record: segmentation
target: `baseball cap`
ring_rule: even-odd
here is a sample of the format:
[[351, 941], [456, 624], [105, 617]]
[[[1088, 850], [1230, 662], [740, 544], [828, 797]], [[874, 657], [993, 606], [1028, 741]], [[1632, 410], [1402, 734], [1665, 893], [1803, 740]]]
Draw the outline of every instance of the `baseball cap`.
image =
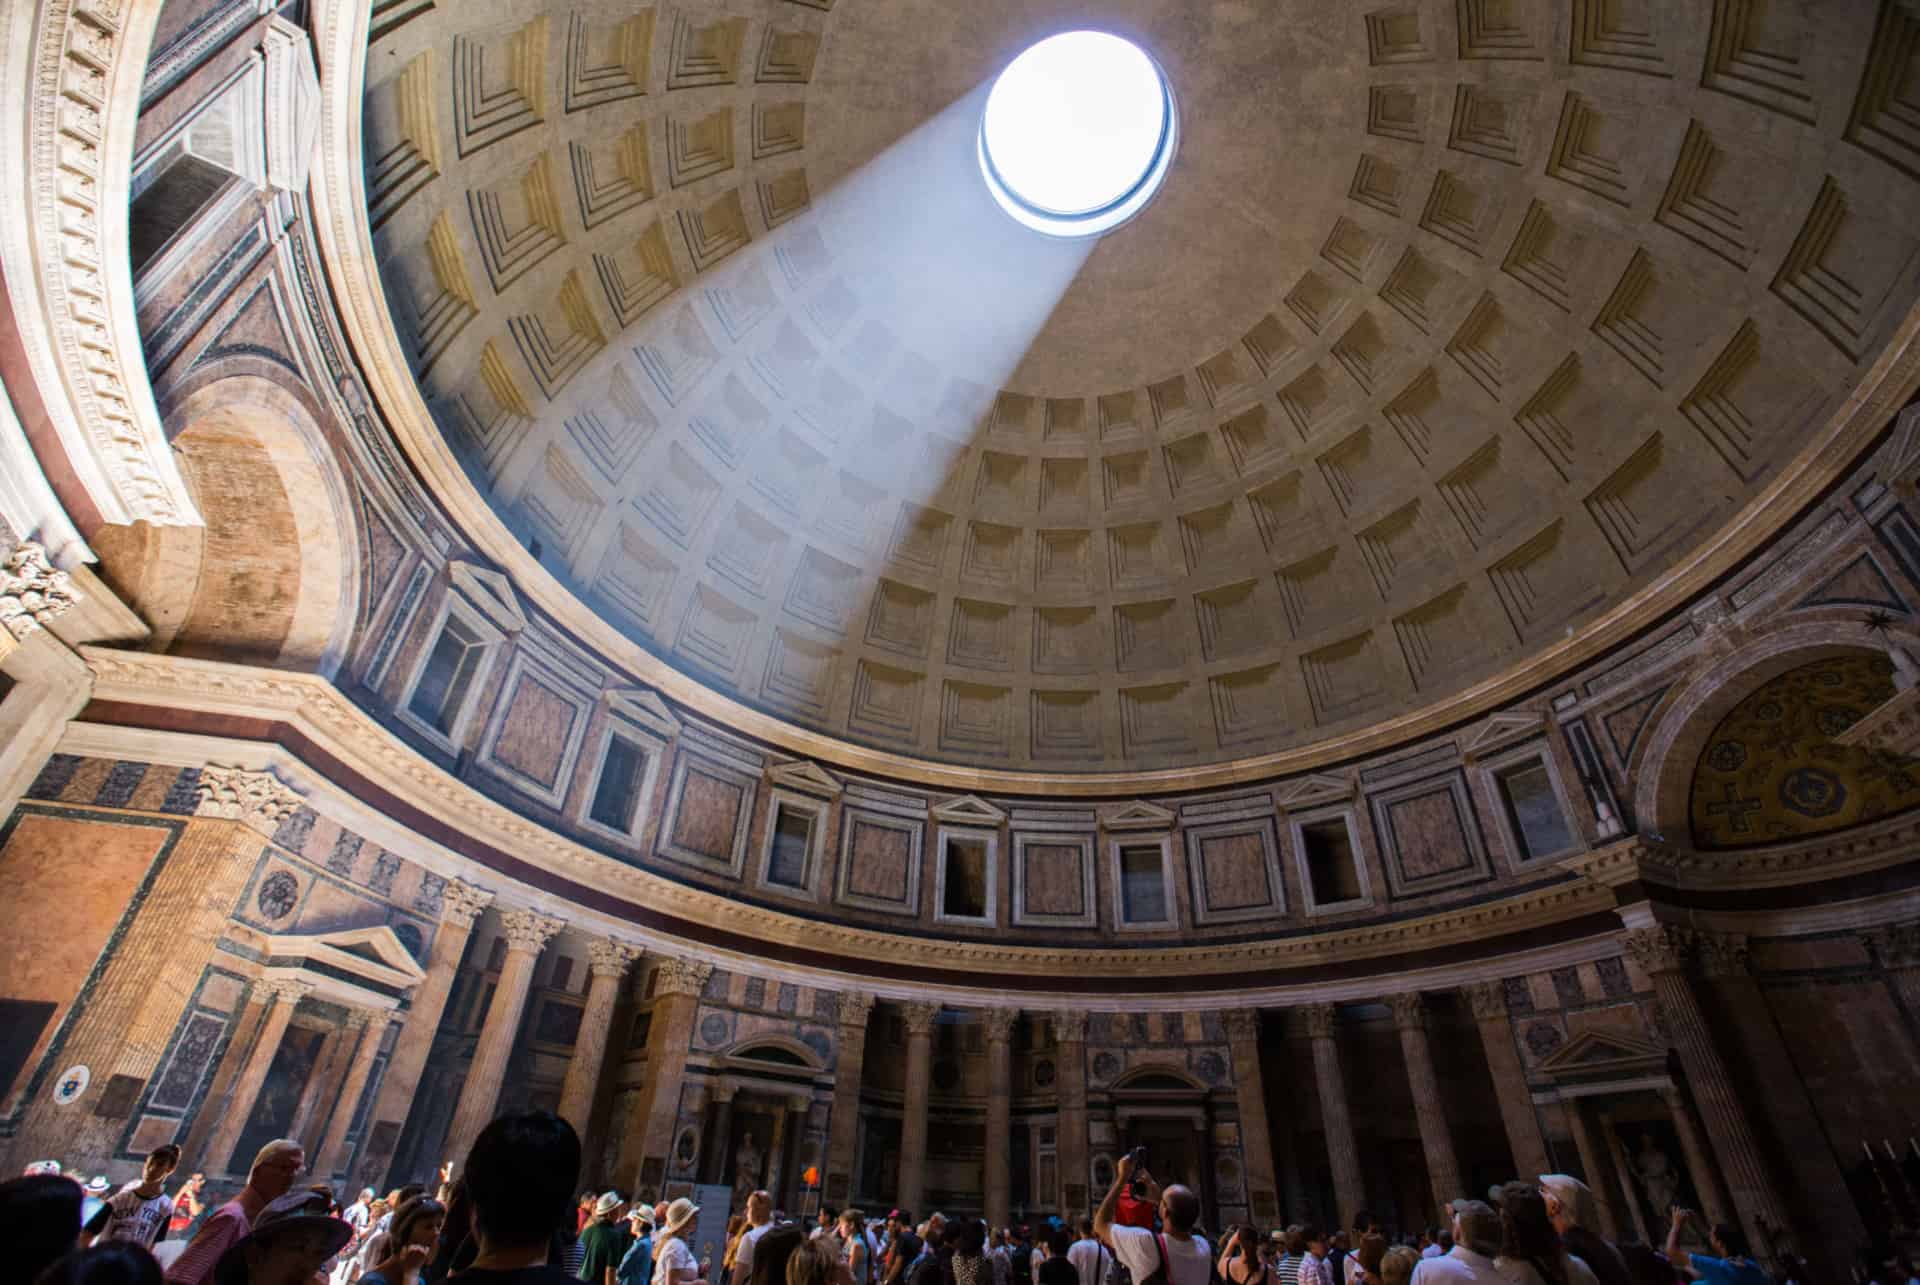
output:
[[1547, 1174], [1538, 1176], [1539, 1189], [1560, 1203], [1574, 1224], [1585, 1225], [1591, 1190], [1581, 1180], [1566, 1174]]
[[1492, 1206], [1481, 1200], [1457, 1199], [1449, 1203], [1448, 1208], [1459, 1219], [1459, 1241], [1463, 1241], [1468, 1249], [1485, 1254], [1497, 1253], [1502, 1237], [1502, 1228], [1499, 1214]]

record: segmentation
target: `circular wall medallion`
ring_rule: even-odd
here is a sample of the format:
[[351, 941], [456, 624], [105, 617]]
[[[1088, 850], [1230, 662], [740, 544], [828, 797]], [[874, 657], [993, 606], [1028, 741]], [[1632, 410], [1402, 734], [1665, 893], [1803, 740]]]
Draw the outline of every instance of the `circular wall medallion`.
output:
[[990, 93], [978, 137], [978, 161], [990, 192], [1005, 211], [1027, 227], [1057, 237], [1086, 237], [1110, 231], [1138, 213], [1158, 190], [1171, 163], [1177, 136], [1177, 112], [1167, 79], [1156, 62], [1134, 43], [1107, 32], [1081, 30], [1059, 33], [1028, 48], [1001, 73]]
[[1551, 1054], [1560, 1047], [1565, 1038], [1557, 1027], [1547, 1022], [1535, 1022], [1526, 1029], [1525, 1038], [1528, 1047], [1536, 1057], [1543, 1058]]
[[716, 1013], [711, 1013], [702, 1020], [700, 1027], [700, 1036], [703, 1042], [710, 1046], [717, 1046], [726, 1042], [729, 1032], [728, 1024], [724, 1016]]
[[1042, 1059], [1035, 1062], [1033, 1069], [1033, 1080], [1036, 1087], [1043, 1088], [1053, 1085], [1055, 1078], [1055, 1067], [1053, 1061], [1046, 1059]]
[[272, 921], [280, 920], [291, 914], [298, 900], [299, 886], [293, 875], [283, 870], [269, 875], [260, 885], [256, 895], [256, 905], [262, 915]]
[[1820, 768], [1800, 767], [1789, 773], [1782, 781], [1779, 788], [1779, 799], [1787, 809], [1808, 817], [1827, 817], [1839, 812], [1846, 802], [1846, 789], [1837, 776]]
[[1725, 772], [1733, 772], [1739, 770], [1745, 763], [1747, 756], [1746, 748], [1741, 741], [1734, 739], [1726, 739], [1717, 742], [1711, 747], [1708, 757], [1709, 766], [1718, 771]]
[[1207, 1051], [1200, 1054], [1194, 1064], [1195, 1073], [1208, 1085], [1217, 1085], [1225, 1079], [1226, 1073], [1225, 1062], [1218, 1053]]
[[57, 1082], [54, 1094], [54, 1101], [61, 1106], [71, 1105], [85, 1092], [90, 1082], [90, 1070], [85, 1064], [76, 1064], [63, 1073]]
[[1102, 1081], [1110, 1081], [1120, 1073], [1122, 1066], [1120, 1058], [1110, 1051], [1102, 1051], [1093, 1058], [1092, 1069], [1095, 1079]]
[[685, 1171], [693, 1166], [698, 1151], [698, 1134], [694, 1128], [689, 1127], [682, 1130], [676, 1139], [674, 1152], [675, 1171]]

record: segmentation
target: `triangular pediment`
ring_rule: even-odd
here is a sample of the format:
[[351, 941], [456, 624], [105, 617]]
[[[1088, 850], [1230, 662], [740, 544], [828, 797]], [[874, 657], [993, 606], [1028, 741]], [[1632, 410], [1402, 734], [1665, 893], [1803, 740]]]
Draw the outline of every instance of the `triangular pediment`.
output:
[[1461, 749], [1465, 754], [1482, 754], [1488, 751], [1544, 732], [1546, 724], [1544, 716], [1536, 713], [1514, 712], [1501, 712], [1493, 715], [1480, 725], [1470, 730], [1462, 740]]
[[1103, 809], [1099, 813], [1100, 825], [1109, 830], [1132, 830], [1170, 828], [1176, 819], [1170, 810], [1145, 801], [1135, 800]]
[[841, 781], [811, 761], [798, 761], [774, 765], [768, 768], [765, 774], [769, 784], [817, 797], [836, 798], [843, 792], [844, 787]]
[[669, 739], [678, 735], [682, 729], [682, 725], [658, 694], [648, 689], [615, 689], [607, 693], [605, 698], [614, 714]]
[[1285, 782], [1276, 791], [1276, 802], [1282, 809], [1294, 809], [1321, 803], [1346, 800], [1352, 797], [1355, 787], [1354, 782], [1350, 777], [1321, 773], [1315, 773]]
[[267, 951], [272, 960], [284, 962], [301, 961], [329, 966], [386, 986], [411, 987], [426, 979], [424, 972], [389, 925], [383, 925], [302, 935], [282, 935], [268, 938]]
[[932, 816], [935, 821], [971, 825], [997, 826], [1007, 819], [1005, 811], [974, 795], [966, 795], [949, 801], [932, 809]]
[[455, 562], [449, 568], [450, 580], [468, 601], [502, 631], [511, 634], [523, 631], [528, 623], [509, 579], [501, 573], [471, 563]]
[[1664, 1068], [1666, 1057], [1664, 1048], [1643, 1039], [1611, 1031], [1587, 1030], [1574, 1036], [1564, 1045], [1538, 1064], [1538, 1072], [1551, 1078], [1586, 1080], [1643, 1076]]

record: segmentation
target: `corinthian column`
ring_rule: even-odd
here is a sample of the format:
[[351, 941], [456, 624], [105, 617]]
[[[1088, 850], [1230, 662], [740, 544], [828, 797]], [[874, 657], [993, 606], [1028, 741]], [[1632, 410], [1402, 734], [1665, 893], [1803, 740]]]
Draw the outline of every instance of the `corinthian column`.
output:
[[646, 1077], [640, 1096], [629, 1118], [628, 1131], [621, 1144], [617, 1173], [631, 1175], [630, 1182], [635, 1192], [657, 1201], [665, 1180], [667, 1155], [672, 1137], [699, 998], [713, 967], [702, 962], [670, 958], [662, 961], [657, 969], [646, 1057]]
[[1428, 1212], [1464, 1195], [1439, 1083], [1432, 1060], [1427, 1033], [1427, 1012], [1423, 996], [1417, 992], [1405, 992], [1389, 997], [1399, 1037], [1428, 1169], [1433, 1203]]
[[517, 1038], [535, 966], [544, 946], [564, 927], [564, 920], [531, 910], [511, 910], [500, 914], [508, 949], [452, 1118], [442, 1152], [462, 1171], [474, 1141], [494, 1115], [509, 1055]]
[[1787, 1227], [1786, 1208], [1757, 1141], [1756, 1135], [1685, 969], [1695, 945], [1692, 933], [1671, 925], [1657, 924], [1627, 932], [1624, 942], [1627, 952], [1652, 978], [1668, 1030], [1702, 1114], [1733, 1201], [1757, 1251], [1772, 1244], [1772, 1228]]
[[925, 1174], [931, 1042], [932, 1031], [940, 1009], [938, 1003], [914, 1002], [903, 1006], [908, 1040], [907, 1050], [897, 1196], [900, 1206], [921, 1217], [926, 1212], [922, 1207]]
[[984, 1198], [985, 1216], [990, 1226], [1003, 1227], [1010, 1222], [1011, 1081], [1010, 1050], [1011, 1035], [1018, 1017], [1018, 1009], [992, 1008], [983, 1013], [987, 1041], [987, 1109], [984, 1156]]
[[1056, 1148], [1061, 1218], [1072, 1220], [1092, 1212], [1088, 1188], [1090, 1177], [1089, 1132], [1087, 1101], [1087, 1062], [1086, 1049], [1089, 1020], [1086, 1013], [1062, 1013], [1054, 1019], [1059, 1045], [1056, 1061], [1058, 1105]]
[[235, 1159], [233, 1151], [252, 1115], [272, 1064], [293, 1013], [300, 1002], [314, 988], [305, 982], [282, 980], [265, 983], [274, 1000], [252, 1050], [236, 1081], [230, 1105], [208, 1142], [206, 1169], [210, 1172], [229, 1172]]
[[1279, 1199], [1259, 1049], [1260, 1017], [1257, 1009], [1230, 1009], [1223, 1014], [1234, 1076], [1247, 1188], [1254, 1222], [1262, 1227], [1279, 1221]]
[[556, 1113], [573, 1125], [584, 1140], [606, 1057], [607, 1039], [615, 1005], [629, 967], [638, 956], [638, 949], [610, 938], [594, 940], [589, 947], [591, 978], [576, 1041], [567, 1068]]
[[851, 1200], [851, 1174], [856, 1150], [861, 1088], [868, 1023], [875, 999], [869, 994], [847, 991], [838, 997], [838, 1034], [824, 1192], [825, 1202], [829, 1208], [844, 1208]]
[[1317, 1087], [1337, 1202], [1335, 1220], [1347, 1218], [1365, 1205], [1364, 1184], [1336, 1040], [1337, 1008], [1331, 1003], [1307, 1005], [1303, 1011], [1313, 1050]]
[[1669, 1083], [1658, 1090], [1672, 1118], [1689, 1172], [1707, 1218], [1713, 1223], [1733, 1222], [1737, 1217], [1723, 1190], [1708, 1146], [1691, 1106], [1679, 1086]]
[[1493, 980], [1474, 983], [1461, 988], [1476, 1021], [1516, 1171], [1528, 1179], [1547, 1172], [1551, 1165], [1513, 1035], [1503, 983]]
[[420, 1080], [476, 920], [493, 901], [493, 894], [456, 880], [448, 883], [443, 892], [440, 920], [424, 965], [425, 979], [415, 988], [367, 1120], [357, 1168], [364, 1183], [385, 1191], [390, 1164], [409, 1112], [418, 1095]]
[[326, 1133], [310, 1169], [319, 1180], [328, 1182], [346, 1161], [346, 1137], [393, 1014], [385, 1010], [353, 1010], [349, 1016], [349, 1027], [360, 1026], [363, 1030]]
[[1863, 938], [1884, 971], [1889, 988], [1905, 1012], [1911, 1040], [1920, 1040], [1920, 922], [1880, 927], [1864, 934]]

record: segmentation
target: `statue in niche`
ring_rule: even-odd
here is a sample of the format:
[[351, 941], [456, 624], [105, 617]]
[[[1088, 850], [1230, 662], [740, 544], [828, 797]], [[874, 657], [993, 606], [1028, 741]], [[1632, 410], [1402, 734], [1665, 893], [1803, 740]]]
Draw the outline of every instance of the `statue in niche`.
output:
[[759, 1186], [764, 1154], [757, 1144], [755, 1135], [747, 1130], [734, 1156], [735, 1172], [732, 1193], [735, 1209], [744, 1209], [747, 1198]]
[[1644, 1193], [1649, 1206], [1656, 1211], [1670, 1210], [1678, 1202], [1680, 1179], [1665, 1151], [1661, 1150], [1650, 1133], [1643, 1132], [1640, 1137], [1638, 1150], [1632, 1158], [1631, 1165], [1634, 1176]]

